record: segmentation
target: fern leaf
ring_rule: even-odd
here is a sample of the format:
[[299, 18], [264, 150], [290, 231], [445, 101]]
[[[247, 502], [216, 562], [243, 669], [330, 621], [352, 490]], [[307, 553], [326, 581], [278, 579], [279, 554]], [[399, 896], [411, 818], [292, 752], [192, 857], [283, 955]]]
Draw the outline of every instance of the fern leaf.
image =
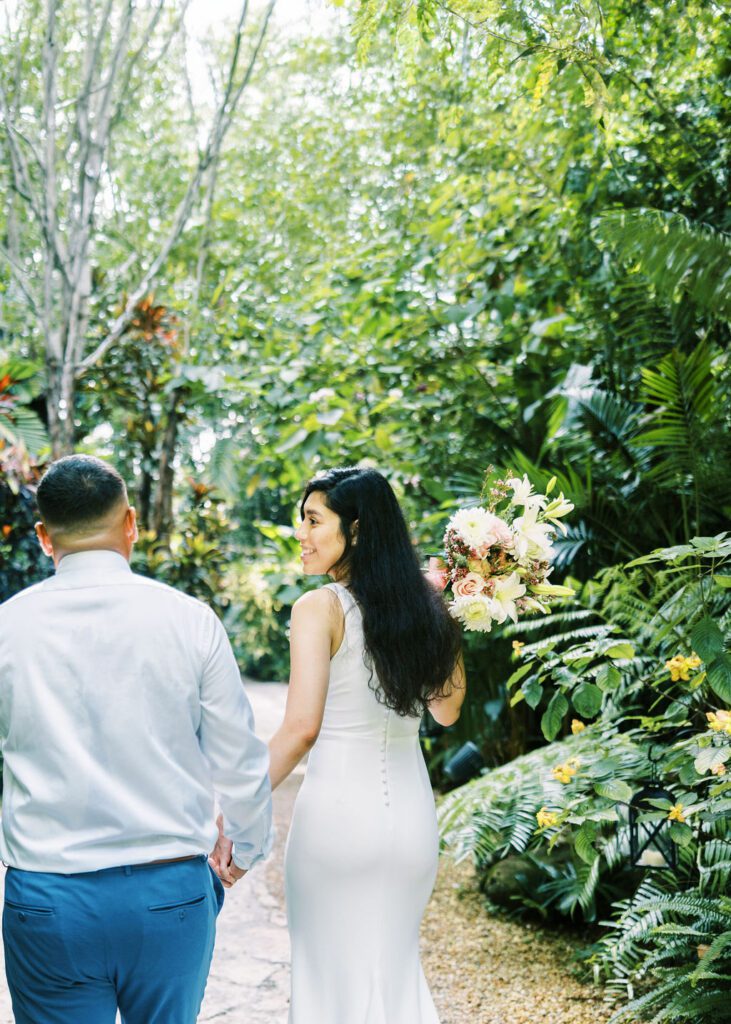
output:
[[634, 262], [643, 274], [651, 280], [657, 289], [670, 299], [677, 301], [685, 295], [716, 317], [731, 321], [731, 242], [726, 235], [704, 226], [693, 225], [684, 216], [649, 209], [605, 213], [601, 219], [599, 234], [626, 262]]

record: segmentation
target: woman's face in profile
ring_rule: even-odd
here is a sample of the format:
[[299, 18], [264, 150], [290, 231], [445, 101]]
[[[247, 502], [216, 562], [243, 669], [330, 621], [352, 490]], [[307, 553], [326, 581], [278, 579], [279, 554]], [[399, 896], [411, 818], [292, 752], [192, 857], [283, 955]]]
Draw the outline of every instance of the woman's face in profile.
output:
[[301, 558], [304, 572], [308, 575], [324, 575], [329, 573], [342, 557], [345, 549], [345, 541], [341, 532], [340, 520], [337, 514], [327, 507], [323, 492], [314, 491], [306, 498], [303, 521], [294, 534], [301, 546]]

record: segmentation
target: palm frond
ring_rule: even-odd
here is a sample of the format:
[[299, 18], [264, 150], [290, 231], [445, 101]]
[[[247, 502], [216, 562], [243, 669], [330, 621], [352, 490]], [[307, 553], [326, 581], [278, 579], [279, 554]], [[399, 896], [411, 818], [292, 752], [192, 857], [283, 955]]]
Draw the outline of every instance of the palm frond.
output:
[[626, 211], [612, 211], [601, 216], [598, 233], [618, 254], [623, 261], [634, 263], [659, 291], [672, 300], [679, 300], [685, 295], [714, 316], [726, 320], [731, 320], [731, 242], [726, 235], [705, 226], [691, 224], [683, 215], [651, 209], [638, 209]]
[[16, 406], [6, 416], [0, 409], [0, 435], [12, 445], [22, 444], [32, 456], [37, 456], [40, 451], [49, 446], [50, 442], [45, 428], [42, 422], [35, 412], [23, 406]]
[[676, 485], [684, 479], [699, 480], [699, 454], [703, 440], [704, 426], [712, 418], [717, 407], [717, 385], [711, 370], [711, 353], [708, 345], [702, 342], [688, 356], [675, 349], [667, 354], [655, 369], [642, 368], [643, 399], [657, 409], [645, 422], [646, 429], [635, 437], [632, 443], [654, 449], [657, 459], [647, 475], [662, 484]]

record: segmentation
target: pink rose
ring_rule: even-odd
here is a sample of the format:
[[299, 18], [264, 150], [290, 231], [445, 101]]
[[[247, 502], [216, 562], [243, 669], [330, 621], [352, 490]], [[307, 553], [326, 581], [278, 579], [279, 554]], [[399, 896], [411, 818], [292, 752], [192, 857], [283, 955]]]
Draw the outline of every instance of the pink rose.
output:
[[443, 591], [446, 587], [449, 581], [449, 575], [445, 564], [441, 558], [437, 557], [430, 557], [428, 564], [428, 568], [425, 573], [426, 577], [439, 591]]
[[482, 593], [485, 589], [485, 581], [481, 576], [474, 572], [468, 572], [465, 576], [453, 585], [453, 592], [456, 597], [471, 597]]
[[498, 546], [506, 548], [512, 547], [513, 543], [513, 535], [508, 525], [498, 517], [493, 515], [489, 525], [489, 531], [485, 541], [477, 548], [477, 552], [482, 558], [486, 557], [491, 547]]

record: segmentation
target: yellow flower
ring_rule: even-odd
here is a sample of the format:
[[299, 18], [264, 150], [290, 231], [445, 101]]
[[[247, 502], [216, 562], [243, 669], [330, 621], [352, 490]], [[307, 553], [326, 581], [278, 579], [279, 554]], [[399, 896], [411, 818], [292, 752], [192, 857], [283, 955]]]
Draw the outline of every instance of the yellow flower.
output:
[[718, 776], [723, 776], [726, 772], [726, 766], [725, 762], [721, 762], [711, 768], [711, 772]]
[[582, 731], [586, 728], [585, 724], [581, 721], [574, 718], [571, 723], [571, 728], [572, 734], [576, 735]]
[[577, 758], [570, 758], [567, 762], [557, 765], [552, 769], [552, 773], [555, 779], [563, 784], [568, 784], [577, 772], [580, 762]]
[[679, 654], [675, 656], [665, 663], [665, 667], [670, 673], [672, 682], [683, 681], [689, 681], [689, 675], [690, 671], [698, 668], [702, 663], [700, 658], [693, 651], [689, 658]]
[[523, 647], [524, 647], [526, 643], [515, 639], [512, 643], [512, 648], [514, 653], [516, 657], [520, 657], [522, 652]]
[[710, 729], [715, 732], [724, 732], [731, 736], [731, 712], [720, 710], [716, 712], [707, 712], [706, 715]]
[[540, 828], [545, 828], [554, 826], [558, 820], [558, 813], [548, 811], [544, 805], [536, 814], [537, 823]]
[[683, 810], [683, 803], [676, 803], [670, 810], [668, 814], [668, 820], [672, 821], [676, 821], [680, 823], [684, 823], [686, 819]]

